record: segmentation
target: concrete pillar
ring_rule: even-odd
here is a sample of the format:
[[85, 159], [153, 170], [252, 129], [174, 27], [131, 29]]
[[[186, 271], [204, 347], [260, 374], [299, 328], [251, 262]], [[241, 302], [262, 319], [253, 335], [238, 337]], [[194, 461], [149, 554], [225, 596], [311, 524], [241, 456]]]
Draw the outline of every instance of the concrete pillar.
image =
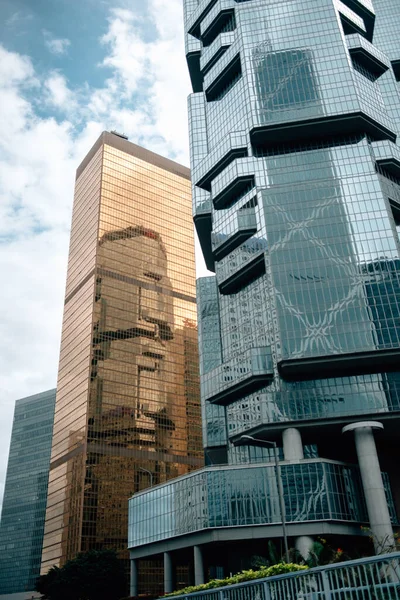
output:
[[130, 596], [138, 596], [138, 569], [137, 560], [135, 559], [131, 559], [130, 562]]
[[307, 536], [299, 536], [298, 538], [297, 536], [295, 543], [295, 547], [296, 549], [303, 558], [305, 560], [307, 560], [313, 547], [314, 541], [311, 537]]
[[173, 567], [171, 553], [169, 552], [164, 552], [164, 594], [170, 593], [174, 591], [174, 586]]
[[392, 549], [394, 545], [394, 540], [392, 527], [377, 452], [373, 433], [373, 429], [383, 429], [382, 423], [371, 421], [353, 423], [343, 428], [343, 433], [354, 431], [356, 448], [361, 476], [366, 502], [371, 531], [374, 540], [375, 550], [379, 552]]
[[194, 546], [194, 573], [195, 585], [199, 585], [204, 583], [204, 569], [202, 551], [201, 547], [197, 546]]
[[302, 440], [300, 431], [295, 428], [288, 428], [283, 431], [282, 437], [283, 443], [284, 460], [302, 460], [304, 456]]

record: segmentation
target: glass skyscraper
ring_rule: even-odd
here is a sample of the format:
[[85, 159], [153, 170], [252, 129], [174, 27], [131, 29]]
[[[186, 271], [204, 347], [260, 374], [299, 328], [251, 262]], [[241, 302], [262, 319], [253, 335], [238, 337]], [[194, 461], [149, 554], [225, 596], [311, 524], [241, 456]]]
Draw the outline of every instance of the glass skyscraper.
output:
[[[400, 148], [397, 141], [400, 130], [399, 66], [400, 62], [400, 3], [395, 0], [184, 0], [186, 53], [194, 93], [188, 98], [194, 218], [207, 266], [216, 275], [198, 283], [201, 386], [206, 469], [131, 499], [130, 544], [132, 561], [165, 551], [166, 590], [173, 588], [171, 564], [185, 545], [193, 548], [194, 580], [244, 567], [252, 554], [265, 555], [266, 540], [283, 538], [271, 442], [278, 445], [290, 545], [306, 556], [318, 534], [343, 547], [362, 546], [360, 524], [370, 528], [376, 547], [391, 545], [400, 505], [400, 483], [396, 461], [400, 403]], [[166, 506], [161, 522], [149, 518]], [[182, 524], [182, 498], [187, 507]], [[135, 518], [141, 508], [144, 524]]]
[[[133, 144], [117, 134], [104, 132], [77, 169], [65, 302], [42, 564], [42, 573], [55, 564], [61, 565], [82, 550], [115, 548], [127, 559], [127, 526], [128, 498], [135, 492], [184, 474], [203, 465], [201, 434], [195, 287], [194, 244], [190, 197], [190, 170]], [[163, 565], [154, 563], [140, 571], [149, 586], [155, 583]]]
[[16, 401], [0, 526], [0, 595], [15, 594], [34, 590], [36, 580], [40, 572], [50, 459], [56, 390], [51, 390]]

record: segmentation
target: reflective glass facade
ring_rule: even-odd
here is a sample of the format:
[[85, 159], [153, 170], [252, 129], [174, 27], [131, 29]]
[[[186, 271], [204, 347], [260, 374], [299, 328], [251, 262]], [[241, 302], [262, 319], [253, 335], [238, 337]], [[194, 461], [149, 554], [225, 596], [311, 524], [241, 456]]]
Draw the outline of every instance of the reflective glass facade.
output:
[[[395, 30], [400, 18], [400, 3], [387, 0], [373, 2], [322, 0], [316, 6], [312, 0], [185, 1], [186, 50], [194, 91], [189, 101], [194, 217], [208, 267], [216, 272], [215, 280], [199, 283], [200, 332], [212, 320], [219, 322], [218, 339], [200, 340], [204, 426], [213, 437], [204, 441], [208, 446], [226, 446], [228, 438], [258, 428], [289, 422], [398, 412], [400, 408], [400, 244], [400, 148], [396, 142], [400, 124], [400, 102], [397, 67], [400, 56], [400, 42]], [[235, 387], [235, 380], [243, 381], [250, 353], [256, 352], [262, 369], [252, 369], [246, 383]], [[235, 463], [238, 453], [227, 446], [230, 459]]]
[[[206, 469], [134, 497], [130, 501], [129, 546], [133, 547], [209, 528], [247, 526], [280, 523], [279, 501], [275, 469], [272, 464], [268, 466], [224, 467]], [[300, 464], [283, 466], [281, 471], [284, 495], [286, 503], [286, 522], [312, 521], [367, 522], [366, 507], [362, 496], [360, 476], [356, 468], [317, 459], [310, 461], [304, 461]], [[388, 489], [388, 498], [393, 519], [396, 520], [392, 497]]]
[[[290, 546], [313, 543], [310, 536], [329, 535], [344, 543], [362, 545], [360, 525], [367, 522], [373, 532], [379, 517], [390, 537], [400, 505], [400, 482], [396, 464], [400, 403], [400, 152], [399, 36], [400, 2], [390, 0], [183, 0], [186, 53], [193, 90], [188, 102], [194, 219], [206, 264], [216, 274], [197, 283], [203, 432], [207, 469], [132, 498], [130, 524], [131, 560], [140, 560], [151, 552], [175, 552], [178, 561], [182, 545], [195, 546], [193, 559], [198, 582], [223, 566], [227, 575], [235, 564], [234, 553], [251, 560], [252, 542], [258, 537], [282, 537], [283, 528], [271, 526], [284, 520], [277, 503], [272, 444], [278, 445]], [[368, 434], [369, 473], [360, 438]], [[239, 439], [244, 434], [255, 436], [261, 444]], [[352, 436], [341, 435], [344, 425], [350, 424]], [[379, 421], [376, 436], [367, 421]], [[225, 562], [219, 555], [230, 554]]]
[[54, 564], [61, 564], [79, 552], [94, 548], [116, 548], [126, 557], [128, 499], [134, 492], [183, 474], [204, 464], [201, 438], [193, 229], [190, 207], [190, 174], [188, 169], [136, 146], [114, 134], [103, 133], [77, 171], [62, 336], [42, 567], [43, 572]]
[[51, 390], [16, 401], [0, 525], [0, 594], [11, 594], [34, 590], [35, 582], [40, 573], [40, 569], [45, 518], [52, 436], [56, 390]]

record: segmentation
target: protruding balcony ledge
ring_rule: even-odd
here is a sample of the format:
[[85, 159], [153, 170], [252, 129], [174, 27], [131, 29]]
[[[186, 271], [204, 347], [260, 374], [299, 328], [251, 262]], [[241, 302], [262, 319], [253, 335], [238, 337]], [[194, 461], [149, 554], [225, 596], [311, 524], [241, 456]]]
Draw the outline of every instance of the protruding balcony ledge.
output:
[[[255, 208], [248, 208], [237, 211], [235, 218], [235, 224], [231, 233], [227, 234], [223, 237], [220, 235], [218, 243], [213, 243], [213, 250], [215, 258], [219, 260], [226, 256], [240, 245], [246, 240], [256, 233], [257, 229], [257, 220], [255, 210]], [[217, 237], [218, 233], [213, 235]]]
[[209, 102], [215, 101], [221, 99], [234, 84], [242, 75], [242, 70], [240, 58], [240, 54], [238, 53], [228, 62], [225, 61], [225, 57], [230, 60], [230, 53], [226, 53], [224, 60], [217, 64], [206, 76], [208, 83], [204, 82], [204, 87], [207, 100]]
[[382, 167], [387, 171], [397, 177], [400, 177], [400, 147], [390, 141], [384, 140], [385, 141], [373, 142], [372, 146], [377, 164]]
[[200, 26], [200, 37], [205, 47], [211, 44], [227, 22], [231, 19], [234, 14], [234, 2], [231, 0], [218, 0], [212, 8], [201, 21]]
[[367, 30], [363, 18], [354, 12], [349, 6], [338, 0], [336, 4], [341, 18], [344, 31], [345, 35], [357, 33], [361, 33], [363, 35], [367, 35]]
[[215, 271], [215, 266], [211, 243], [212, 219], [212, 207], [209, 194], [205, 191], [193, 185], [193, 216], [196, 229], [199, 239], [202, 251], [207, 268], [211, 271]]
[[192, 175], [192, 179], [196, 185], [210, 191], [212, 180], [220, 174], [231, 162], [237, 158], [241, 158], [246, 157], [248, 153], [247, 148], [247, 136], [246, 132], [235, 132], [227, 135], [217, 147], [213, 149], [193, 171]]
[[218, 0], [202, 0], [199, 4], [196, 10], [191, 13], [188, 18], [186, 26], [188, 33], [197, 38], [200, 38], [200, 23], [211, 10]]
[[303, 358], [285, 359], [278, 363], [279, 372], [282, 378], [289, 381], [296, 381], [335, 377], [359, 375], [367, 373], [374, 373], [396, 371], [399, 369], [400, 353], [400, 348], [386, 350], [372, 350], [363, 352], [349, 353], [326, 356], [319, 356]]
[[398, 60], [393, 60], [391, 64], [397, 81], [400, 81], [400, 59]]
[[200, 60], [200, 68], [204, 75], [216, 64], [219, 59], [228, 49], [233, 43], [235, 38], [235, 32], [224, 32], [217, 36], [217, 37], [211, 45], [203, 49], [202, 54]]
[[233, 43], [219, 61], [210, 68], [204, 78], [204, 88], [208, 97], [215, 95], [214, 88], [218, 89], [218, 83], [220, 80], [224, 81], [228, 76], [230, 70], [232, 62], [240, 60], [240, 52], [238, 43]]
[[218, 284], [220, 293], [224, 295], [228, 295], [236, 293], [244, 287], [265, 274], [265, 267], [264, 252], [262, 251], [259, 253], [254, 255], [254, 257], [243, 264], [225, 278], [219, 280]]
[[202, 50], [202, 46], [200, 40], [197, 39], [192, 36], [186, 34], [185, 39], [185, 54], [187, 55], [193, 53], [198, 53], [200, 54]]
[[313, 119], [305, 119], [301, 121], [283, 121], [279, 123], [253, 125], [250, 134], [251, 142], [255, 148], [265, 149], [288, 143], [304, 141], [310, 142], [329, 138], [334, 130], [336, 135], [356, 135], [362, 133], [368, 133], [374, 140], [385, 140], [396, 141], [396, 133], [364, 113], [360, 111], [329, 117], [324, 117]]
[[367, 35], [367, 38], [372, 42], [375, 19], [375, 13], [373, 5], [370, 0], [341, 0], [343, 4], [349, 7], [351, 10], [362, 18], [364, 22]]
[[262, 387], [273, 379], [274, 372], [271, 352], [269, 347], [253, 348], [245, 352], [241, 355], [222, 364], [202, 377], [202, 396], [204, 400], [214, 404], [227, 405], [239, 398], [252, 392]]
[[[273, 463], [207, 467], [137, 493], [129, 501], [129, 522], [128, 545], [131, 551], [146, 544], [159, 543], [196, 532], [218, 528], [222, 537], [224, 528], [250, 526], [259, 527], [281, 523], [281, 516], [275, 468]], [[287, 523], [298, 527], [305, 523], [326, 522], [341, 524], [358, 524], [358, 532], [360, 524], [367, 522], [367, 513], [358, 469], [353, 465], [327, 459], [305, 459], [296, 464], [281, 461], [281, 478], [283, 486]], [[389, 507], [394, 524], [398, 522], [393, 503]], [[383, 474], [388, 497], [392, 494], [387, 477]], [[282, 531], [280, 526], [274, 535], [281, 538]], [[221, 490], [230, 490], [230, 492], [221, 494]]]
[[211, 188], [213, 204], [215, 209], [223, 209], [234, 203], [236, 199], [238, 199], [248, 190], [255, 185], [254, 164], [254, 159], [250, 158], [240, 158], [235, 160], [226, 168], [212, 181]]
[[350, 56], [358, 62], [362, 66], [377, 78], [378, 78], [390, 68], [391, 63], [384, 53], [379, 50], [372, 44], [359, 34], [354, 34], [346, 36], [346, 41]]
[[194, 93], [198, 93], [203, 91], [203, 76], [200, 69], [200, 52], [191, 52], [186, 55], [187, 64], [191, 81], [192, 87]]
[[212, 208], [212, 204], [210, 194], [206, 191], [196, 186], [192, 186], [192, 195], [193, 217], [200, 216], [207, 214], [211, 214]]

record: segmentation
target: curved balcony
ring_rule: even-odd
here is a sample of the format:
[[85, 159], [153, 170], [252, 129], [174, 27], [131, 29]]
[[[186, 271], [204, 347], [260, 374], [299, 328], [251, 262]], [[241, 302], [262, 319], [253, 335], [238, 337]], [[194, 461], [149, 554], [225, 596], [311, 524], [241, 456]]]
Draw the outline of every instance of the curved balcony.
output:
[[257, 219], [255, 209], [256, 208], [253, 207], [249, 208], [243, 208], [237, 211], [232, 222], [229, 233], [222, 233], [214, 232], [212, 235], [212, 242], [214, 255], [218, 261], [220, 260], [231, 252], [257, 232]]
[[288, 427], [288, 423], [306, 433], [310, 427], [310, 422], [318, 423], [319, 432], [325, 431], [324, 436], [339, 436], [344, 422], [348, 423], [366, 416], [391, 423], [398, 422], [400, 411], [400, 383], [396, 374], [387, 374], [376, 375], [374, 380], [368, 381], [362, 387], [356, 384], [339, 387], [330, 387], [328, 382], [324, 382], [316, 389], [305, 384], [276, 392], [271, 392], [266, 388], [245, 396], [227, 406], [227, 418], [230, 424], [230, 438], [235, 441], [244, 433], [268, 438], [272, 431], [279, 432]]
[[341, 0], [341, 2], [349, 8], [355, 13], [363, 20], [367, 39], [372, 40], [375, 21], [375, 13], [374, 9], [373, 4], [370, 0]]
[[398, 145], [386, 140], [371, 143], [377, 164], [396, 177], [400, 177], [400, 149]]
[[387, 71], [390, 67], [390, 62], [386, 55], [365, 39], [365, 38], [358, 34], [354, 34], [346, 36], [346, 41], [349, 52], [352, 59], [356, 60], [358, 64], [369, 72], [377, 79]]
[[235, 249], [216, 264], [216, 272], [220, 293], [226, 295], [237, 293], [244, 287], [265, 274], [265, 266], [264, 251], [262, 247], [262, 241], [257, 238], [251, 238]]
[[235, 159], [240, 158], [247, 157], [247, 133], [241, 131], [228, 134], [218, 146], [213, 149], [197, 166], [192, 173], [192, 181], [198, 186], [209, 191], [211, 188], [211, 182], [216, 177]]
[[[213, 528], [227, 528], [281, 523], [276, 472], [273, 464], [259, 465], [247, 464], [239, 467], [229, 466], [206, 468], [134, 495], [129, 502], [129, 522], [128, 545], [130, 549], [143, 545]], [[285, 503], [287, 524], [324, 521], [354, 524], [361, 524], [368, 521], [358, 468], [343, 463], [319, 459], [309, 459], [296, 464], [280, 463]], [[392, 520], [397, 522], [389, 485], [384, 476]]]
[[232, 45], [234, 41], [235, 36], [234, 32], [224, 32], [217, 36], [212, 44], [204, 49], [201, 56], [200, 61], [200, 67], [204, 75], [216, 64], [221, 57], [228, 49]]
[[211, 186], [212, 197], [214, 208], [218, 210], [226, 208], [231, 205], [253, 187], [255, 183], [254, 166], [254, 159], [250, 157], [236, 159], [227, 167], [212, 181]]
[[215, 39], [224, 29], [227, 30], [228, 23], [232, 22], [231, 32], [234, 28], [235, 19], [234, 14], [234, 2], [231, 0], [218, 0], [201, 20], [200, 25], [200, 37], [205, 47], [211, 44]]
[[201, 377], [202, 389], [202, 400], [224, 405], [231, 403], [236, 399], [253, 391], [261, 387], [272, 380], [274, 374], [272, 357], [270, 348], [267, 347], [263, 348], [253, 348], [248, 350], [239, 356], [225, 362]]
[[193, 200], [193, 218], [207, 268], [212, 271], [215, 269], [214, 259], [211, 242], [212, 220], [212, 205], [209, 193], [202, 189], [196, 186], [193, 186], [192, 198]]
[[212, 9], [218, 0], [201, 0], [198, 4], [197, 8], [191, 12], [186, 16], [185, 23], [185, 30], [187, 30], [189, 34], [197, 38], [201, 37], [200, 36], [200, 23]]

